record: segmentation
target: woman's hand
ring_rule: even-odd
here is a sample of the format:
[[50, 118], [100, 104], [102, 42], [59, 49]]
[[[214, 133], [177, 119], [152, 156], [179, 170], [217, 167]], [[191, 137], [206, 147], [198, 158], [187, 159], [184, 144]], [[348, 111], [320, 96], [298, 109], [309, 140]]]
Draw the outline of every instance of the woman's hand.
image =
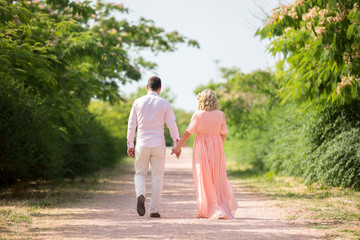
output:
[[186, 142], [190, 136], [191, 134], [189, 132], [185, 131], [180, 140], [181, 141], [176, 141], [175, 147], [173, 149], [172, 147], [172, 152], [171, 154], [175, 153], [177, 158], [181, 155], [181, 148]]
[[221, 137], [223, 141], [224, 144], [226, 139], [226, 134], [221, 134]]

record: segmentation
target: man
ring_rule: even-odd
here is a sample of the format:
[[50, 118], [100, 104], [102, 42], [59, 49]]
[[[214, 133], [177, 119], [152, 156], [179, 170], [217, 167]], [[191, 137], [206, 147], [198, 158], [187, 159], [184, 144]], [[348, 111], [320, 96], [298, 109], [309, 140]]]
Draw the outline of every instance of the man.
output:
[[[135, 159], [135, 174], [134, 178], [137, 201], [137, 211], [140, 216], [145, 215], [146, 177], [150, 162], [151, 168], [152, 188], [150, 208], [150, 217], [160, 217], [159, 211], [161, 194], [163, 187], [163, 180], [166, 150], [164, 134], [164, 123], [165, 121], [175, 144], [179, 139], [179, 132], [175, 120], [175, 116], [169, 102], [159, 96], [161, 89], [161, 78], [154, 76], [148, 80], [147, 88], [148, 94], [139, 98], [134, 101], [130, 114], [128, 124], [127, 144], [128, 146], [127, 154]], [[137, 127], [136, 147], [134, 149], [134, 139], [136, 128]]]

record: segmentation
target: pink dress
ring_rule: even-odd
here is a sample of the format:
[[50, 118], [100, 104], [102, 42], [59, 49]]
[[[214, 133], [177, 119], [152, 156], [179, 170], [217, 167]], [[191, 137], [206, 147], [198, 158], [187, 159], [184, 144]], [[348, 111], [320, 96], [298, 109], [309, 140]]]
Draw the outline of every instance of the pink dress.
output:
[[186, 131], [192, 134], [196, 131], [197, 133], [193, 148], [193, 175], [196, 188], [198, 217], [219, 219], [234, 218], [234, 214], [238, 206], [237, 202], [235, 198], [230, 184], [227, 178], [225, 155], [221, 134], [226, 134], [228, 131], [226, 124], [224, 112], [217, 110], [212, 111], [198, 111], [194, 113]]

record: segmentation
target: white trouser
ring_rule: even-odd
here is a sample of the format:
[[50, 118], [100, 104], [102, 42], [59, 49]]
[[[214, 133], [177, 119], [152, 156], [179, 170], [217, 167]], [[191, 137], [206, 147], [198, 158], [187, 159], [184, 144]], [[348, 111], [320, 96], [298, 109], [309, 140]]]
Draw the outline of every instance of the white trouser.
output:
[[159, 212], [160, 203], [161, 195], [163, 187], [163, 181], [165, 162], [166, 149], [165, 144], [164, 146], [154, 147], [146, 147], [136, 146], [135, 149], [135, 164], [134, 162], [135, 172], [134, 181], [135, 183], [136, 197], [139, 197], [141, 195], [146, 196], [146, 178], [148, 169], [149, 167], [149, 162], [151, 166], [152, 187], [150, 209], [150, 213], [154, 213]]

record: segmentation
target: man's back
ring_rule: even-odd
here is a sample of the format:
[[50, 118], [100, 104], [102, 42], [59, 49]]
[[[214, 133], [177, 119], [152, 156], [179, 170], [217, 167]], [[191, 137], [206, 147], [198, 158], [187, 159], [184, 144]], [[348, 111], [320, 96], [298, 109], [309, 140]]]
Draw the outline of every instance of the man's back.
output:
[[178, 130], [175, 121], [175, 117], [171, 108], [170, 103], [166, 100], [158, 96], [157, 92], [149, 92], [148, 94], [134, 101], [132, 109], [130, 115], [129, 120], [128, 139], [131, 143], [132, 132], [133, 134], [137, 125], [137, 145], [145, 147], [155, 147], [160, 146], [165, 144], [164, 131], [164, 122], [166, 122], [171, 134], [174, 139], [178, 138]]

